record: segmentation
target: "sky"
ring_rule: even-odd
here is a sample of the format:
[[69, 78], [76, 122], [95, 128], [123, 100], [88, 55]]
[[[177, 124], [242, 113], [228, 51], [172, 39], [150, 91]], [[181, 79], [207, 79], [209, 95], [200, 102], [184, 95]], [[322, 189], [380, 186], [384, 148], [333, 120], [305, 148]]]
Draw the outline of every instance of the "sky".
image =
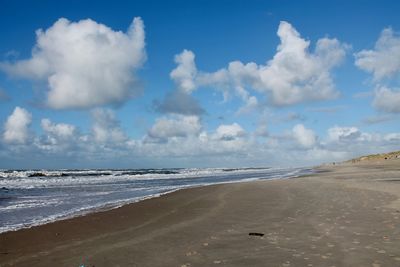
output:
[[397, 1], [181, 1], [22, 1], [0, 0], [0, 168], [115, 168], [309, 166], [348, 159], [365, 154], [386, 152], [400, 149], [400, 5]]

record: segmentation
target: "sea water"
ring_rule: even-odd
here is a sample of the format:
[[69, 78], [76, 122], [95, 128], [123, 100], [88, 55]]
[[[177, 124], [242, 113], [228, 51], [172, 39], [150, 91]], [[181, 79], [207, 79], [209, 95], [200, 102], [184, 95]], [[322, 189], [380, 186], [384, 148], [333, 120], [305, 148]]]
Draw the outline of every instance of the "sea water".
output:
[[233, 169], [213, 168], [207, 168], [201, 169], [193, 168], [191, 169], [146, 169], [104, 170], [0, 170], [0, 233], [29, 227], [84, 214], [98, 210], [115, 208], [125, 204], [135, 202], [185, 188], [216, 184], [269, 179], [280, 179], [297, 177], [314, 171], [309, 168], [237, 168]]

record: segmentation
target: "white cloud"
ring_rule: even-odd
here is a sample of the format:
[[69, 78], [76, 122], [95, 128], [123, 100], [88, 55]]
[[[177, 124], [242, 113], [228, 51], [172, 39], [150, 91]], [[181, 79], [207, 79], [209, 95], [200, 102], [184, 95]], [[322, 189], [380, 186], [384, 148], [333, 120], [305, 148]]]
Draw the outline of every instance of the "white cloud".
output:
[[70, 154], [73, 149], [72, 148], [80, 145], [78, 138], [78, 133], [76, 127], [72, 125], [63, 123], [54, 123], [47, 119], [41, 119], [41, 126], [43, 130], [43, 134], [41, 138], [35, 138], [35, 144], [39, 149], [43, 151], [55, 153], [62, 152], [68, 154]]
[[217, 127], [217, 128], [213, 136], [214, 139], [224, 141], [231, 141], [245, 136], [246, 134], [245, 130], [238, 124], [236, 123], [235, 123], [227, 125], [223, 124]]
[[391, 28], [387, 28], [382, 31], [380, 36], [375, 45], [374, 50], [363, 50], [355, 54], [355, 65], [361, 69], [372, 74], [374, 83], [375, 83], [374, 98], [372, 105], [378, 110], [391, 113], [400, 113], [400, 91], [397, 89], [392, 89], [379, 84], [384, 78], [395, 78], [400, 72], [400, 36], [394, 32]]
[[391, 28], [387, 28], [382, 31], [380, 36], [375, 45], [375, 49], [371, 50], [363, 50], [355, 54], [355, 62], [356, 66], [365, 71], [373, 74], [374, 81], [378, 81], [383, 79], [392, 77], [400, 72], [400, 38]]
[[396, 142], [398, 145], [398, 143], [400, 140], [400, 133], [388, 133], [390, 134], [386, 134], [384, 137], [385, 140], [391, 142]]
[[3, 137], [5, 143], [14, 144], [25, 144], [29, 138], [29, 133], [28, 128], [32, 120], [32, 115], [26, 110], [20, 107], [16, 107], [13, 112], [8, 118], [4, 126], [4, 130]]
[[[64, 159], [80, 167], [94, 166], [111, 167], [117, 164], [121, 167], [129, 167], [133, 160], [140, 166], [146, 161], [149, 167], [154, 167], [154, 161], [158, 162], [163, 166], [233, 166], [285, 166], [312, 165], [324, 162], [344, 160], [365, 154], [382, 152], [399, 149], [400, 134], [396, 132], [385, 134], [363, 132], [356, 127], [345, 127], [335, 126], [327, 130], [327, 135], [320, 139], [313, 130], [307, 128], [301, 124], [295, 125], [290, 131], [276, 134], [267, 134], [264, 121], [261, 128], [249, 133], [237, 123], [219, 125], [215, 130], [208, 130], [203, 126], [199, 117], [178, 115], [165, 116], [158, 119], [143, 138], [129, 139], [122, 130], [113, 111], [106, 109], [97, 109], [92, 111], [93, 121], [92, 131], [88, 133], [81, 133], [75, 126], [63, 123], [54, 123], [47, 119], [41, 121], [43, 136], [37, 137], [27, 131], [32, 116], [21, 108], [17, 108], [6, 123], [9, 129], [8, 133], [24, 133], [24, 137], [14, 137], [3, 143], [0, 158], [11, 158], [23, 155], [34, 155], [38, 158], [56, 162]], [[8, 145], [19, 142], [19, 146]], [[29, 138], [34, 142], [26, 143]], [[263, 138], [258, 137], [263, 134]]]
[[[240, 62], [236, 61], [229, 64], [229, 69], [221, 69], [214, 72], [208, 72], [198, 71], [195, 61], [195, 56], [193, 52], [185, 49], [179, 54], [175, 56], [175, 60], [177, 66], [170, 74], [171, 79], [173, 79], [177, 87], [177, 91], [181, 94], [190, 94], [199, 87], [203, 87], [210, 86], [223, 92], [224, 101], [227, 101], [229, 97], [229, 89], [233, 89], [235, 94], [245, 102], [245, 104], [242, 108], [238, 110], [238, 113], [245, 113], [252, 110], [257, 107], [258, 101], [256, 97], [250, 95], [250, 94], [245, 88], [244, 83], [249, 81], [250, 72], [254, 70], [254, 63], [245, 66]], [[182, 106], [181, 102], [182, 98], [175, 98], [168, 101], [174, 100], [178, 106]], [[186, 108], [181, 114], [187, 114]], [[166, 100], [165, 100], [166, 104], [170, 104]], [[253, 75], [259, 75], [257, 73]]]
[[333, 127], [328, 129], [328, 140], [331, 141], [335, 142], [346, 141], [353, 141], [357, 139], [361, 136], [361, 133], [357, 127], [343, 127], [335, 126]]
[[323, 38], [318, 40], [316, 46], [314, 53], [309, 52], [310, 41], [307, 41], [301, 38], [299, 33], [289, 23], [282, 21], [279, 26], [278, 33], [281, 42], [273, 59], [269, 61], [267, 65], [260, 67], [260, 76], [265, 89], [271, 91], [272, 102], [277, 105], [288, 105], [311, 100], [322, 100], [335, 98], [338, 94], [336, 90], [330, 73], [331, 69], [339, 64], [343, 59], [345, 55], [345, 47], [336, 39]]
[[205, 112], [199, 104], [191, 95], [191, 93], [201, 86], [215, 85], [219, 88], [223, 88], [227, 78], [225, 69], [212, 73], [207, 73], [198, 71], [195, 62], [195, 55], [192, 51], [184, 49], [180, 54], [175, 55], [175, 63], [177, 64], [176, 68], [171, 71], [170, 77], [174, 82], [176, 86], [176, 89], [166, 95], [162, 102], [155, 101], [156, 110], [162, 113], [167, 113], [187, 115], [201, 115]]
[[328, 134], [325, 140], [321, 143], [321, 147], [326, 151], [330, 153], [340, 153], [342, 156], [337, 160], [345, 160], [364, 155], [386, 152], [400, 149], [399, 136], [400, 133], [389, 133], [389, 134], [369, 132], [363, 132], [358, 128], [353, 126], [345, 127], [335, 126], [328, 129]]
[[400, 113], [400, 90], [392, 90], [386, 87], [381, 87], [377, 88], [374, 93], [375, 95], [373, 102], [373, 106], [377, 109], [382, 111], [394, 113]]
[[155, 124], [149, 129], [148, 134], [150, 138], [162, 140], [164, 141], [174, 137], [181, 137], [196, 136], [201, 132], [202, 126], [199, 117], [195, 116], [190, 116], [176, 115], [178, 116], [173, 116], [169, 118], [165, 117], [160, 118], [156, 120]]
[[[204, 129], [197, 117], [189, 116], [174, 116], [171, 118], [162, 118], [158, 120], [150, 130], [143, 142], [135, 143], [135, 150], [145, 155], [152, 157], [173, 159], [171, 158], [178, 158], [182, 160], [197, 160], [201, 158], [208, 162], [208, 164], [215, 165], [215, 162], [209, 161], [212, 158], [219, 161], [223, 158], [230, 158], [234, 160], [239, 154], [248, 153], [248, 149], [252, 141], [246, 138], [246, 131], [237, 123], [220, 125], [213, 131], [209, 132]], [[181, 161], [177, 163], [181, 165]]]
[[228, 78], [228, 72], [224, 69], [222, 69], [212, 73], [198, 71], [195, 61], [195, 55], [192, 51], [184, 49], [180, 54], [175, 55], [175, 62], [177, 65], [177, 67], [171, 71], [170, 76], [175, 83], [178, 89], [188, 94], [192, 93], [196, 89], [201, 86], [216, 85], [222, 86], [229, 81]]
[[60, 139], [68, 139], [74, 136], [74, 135], [76, 131], [76, 127], [72, 125], [63, 123], [58, 123], [60, 124], [53, 123], [48, 119], [43, 119], [42, 118], [41, 123], [42, 128], [46, 134], [56, 137]]
[[206, 72], [198, 70], [194, 61], [196, 57], [192, 51], [185, 50], [174, 58], [178, 65], [171, 73], [171, 77], [180, 89], [189, 93], [202, 86], [211, 86], [220, 90], [224, 93], [224, 100], [228, 99], [228, 88], [232, 89], [234, 93], [244, 101], [245, 105], [240, 111], [252, 110], [259, 105], [258, 99], [249, 93], [250, 88], [269, 96], [269, 102], [276, 106], [290, 105], [302, 102], [332, 99], [338, 96], [331, 74], [332, 69], [340, 64], [345, 57], [347, 45], [341, 43], [336, 39], [323, 38], [318, 40], [314, 52], [309, 52], [310, 41], [303, 39], [293, 26], [287, 22], [281, 21], [277, 33], [281, 41], [273, 58], [264, 65], [259, 65], [252, 62], [245, 64], [239, 61], [230, 62], [227, 67], [213, 72]]
[[179, 89], [187, 93], [190, 93], [195, 90], [197, 86], [194, 80], [197, 74], [197, 70], [196, 66], [194, 62], [195, 56], [192, 51], [184, 50], [183, 52], [175, 56], [175, 61], [178, 65], [170, 74], [171, 79], [175, 82], [178, 88]]
[[0, 63], [0, 68], [12, 75], [33, 79], [46, 80], [48, 84], [47, 103], [49, 107], [56, 109], [81, 108], [87, 108], [107, 104], [120, 104], [136, 94], [141, 90], [138, 86], [134, 73], [146, 60], [143, 21], [139, 18], [135, 18], [126, 33], [115, 31], [104, 25], [88, 19], [77, 22], [71, 22], [66, 19], [62, 18], [45, 31], [41, 29], [36, 32], [37, 43], [34, 48], [30, 59], [17, 61], [13, 63]]
[[91, 113], [93, 119], [92, 134], [95, 142], [100, 143], [110, 143], [117, 146], [119, 145], [123, 145], [124, 142], [127, 141], [127, 137], [121, 128], [119, 122], [116, 117], [114, 112], [109, 109], [104, 109], [96, 108]]
[[305, 128], [303, 124], [298, 124], [293, 127], [292, 132], [294, 138], [297, 142], [300, 145], [305, 148], [311, 148], [316, 145], [317, 141], [317, 137], [313, 130]]

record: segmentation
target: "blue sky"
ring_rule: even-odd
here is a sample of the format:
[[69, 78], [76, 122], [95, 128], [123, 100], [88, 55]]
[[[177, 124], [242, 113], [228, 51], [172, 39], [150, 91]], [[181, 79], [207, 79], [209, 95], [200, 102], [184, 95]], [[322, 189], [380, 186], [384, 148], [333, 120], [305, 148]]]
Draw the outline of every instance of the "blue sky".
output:
[[341, 160], [364, 154], [400, 149], [400, 92], [399, 88], [400, 66], [399, 4], [395, 1], [91, 1], [8, 1], [0, 0], [0, 40], [0, 168], [93, 168], [268, 166], [310, 165]]

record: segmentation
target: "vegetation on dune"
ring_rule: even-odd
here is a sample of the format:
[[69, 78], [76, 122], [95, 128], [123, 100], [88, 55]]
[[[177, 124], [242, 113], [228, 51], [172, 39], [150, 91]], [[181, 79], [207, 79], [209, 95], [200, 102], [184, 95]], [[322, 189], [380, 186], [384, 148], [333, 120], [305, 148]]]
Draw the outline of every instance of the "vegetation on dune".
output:
[[363, 156], [346, 161], [346, 163], [354, 163], [363, 161], [378, 160], [385, 160], [396, 159], [400, 159], [400, 151], [396, 151], [392, 152], [386, 153], [367, 155], [368, 156]]

